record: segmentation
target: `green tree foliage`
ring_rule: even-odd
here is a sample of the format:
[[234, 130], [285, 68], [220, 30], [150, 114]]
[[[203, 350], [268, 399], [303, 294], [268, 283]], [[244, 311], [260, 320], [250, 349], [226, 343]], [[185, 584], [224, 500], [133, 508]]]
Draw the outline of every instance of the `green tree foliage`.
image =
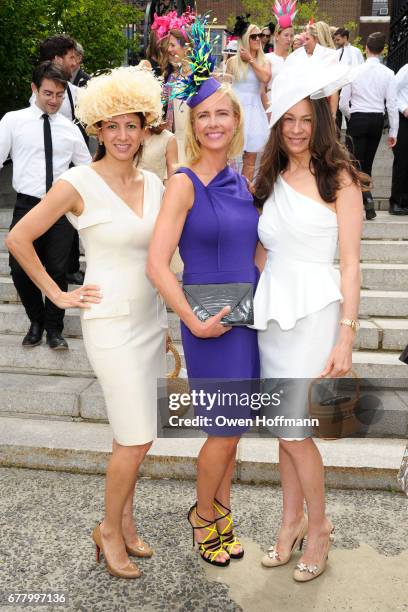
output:
[[[274, 22], [274, 18], [272, 10], [272, 2], [265, 2], [265, 0], [240, 0], [246, 13], [250, 13], [251, 15], [250, 21], [261, 26], [266, 24], [272, 20]], [[328, 16], [320, 10], [318, 0], [298, 0], [297, 4], [298, 12], [296, 18], [296, 23], [300, 29], [306, 24], [313, 15], [315, 21], [321, 20], [328, 21]], [[229, 20], [227, 25], [231, 25]]]
[[45, 37], [59, 33], [65, 33], [80, 41], [85, 50], [84, 68], [91, 73], [99, 69], [122, 65], [127, 50], [138, 51], [138, 40], [128, 41], [125, 31], [127, 24], [139, 23], [143, 16], [142, 11], [124, 3], [123, 0], [0, 0], [0, 77], [1, 81], [0, 94], [0, 117], [7, 111], [26, 106], [30, 93], [30, 86], [32, 70], [38, 59], [39, 44]]

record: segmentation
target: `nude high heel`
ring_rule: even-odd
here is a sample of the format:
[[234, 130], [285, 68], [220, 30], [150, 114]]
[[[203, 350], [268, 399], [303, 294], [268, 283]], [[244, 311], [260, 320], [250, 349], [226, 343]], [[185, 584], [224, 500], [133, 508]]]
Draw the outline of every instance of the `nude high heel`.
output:
[[311, 564], [309, 565], [302, 562], [298, 563], [295, 568], [293, 575], [294, 580], [298, 582], [307, 582], [312, 580], [316, 578], [322, 574], [325, 570], [327, 566], [328, 556], [332, 540], [334, 542], [334, 526], [329, 535], [327, 544], [327, 548], [322, 561], [318, 564]]
[[140, 570], [135, 564], [129, 561], [124, 567], [114, 567], [110, 565], [105, 555], [101, 536], [100, 525], [97, 525], [93, 531], [92, 536], [94, 542], [96, 546], [96, 560], [98, 564], [100, 561], [100, 555], [101, 553], [105, 556], [106, 566], [109, 573], [114, 576], [120, 578], [132, 579], [140, 577], [142, 572]]
[[151, 558], [154, 553], [153, 549], [139, 536], [137, 538], [138, 544], [134, 545], [130, 545], [126, 544], [126, 549], [127, 553], [133, 556], [141, 558]]
[[302, 550], [304, 539], [307, 533], [308, 527], [308, 520], [306, 515], [304, 515], [302, 521], [300, 529], [296, 537], [288, 554], [284, 556], [276, 550], [276, 545], [270, 547], [268, 551], [264, 556], [261, 561], [262, 565], [266, 567], [276, 567], [282, 565], [284, 565], [288, 563], [297, 547]]

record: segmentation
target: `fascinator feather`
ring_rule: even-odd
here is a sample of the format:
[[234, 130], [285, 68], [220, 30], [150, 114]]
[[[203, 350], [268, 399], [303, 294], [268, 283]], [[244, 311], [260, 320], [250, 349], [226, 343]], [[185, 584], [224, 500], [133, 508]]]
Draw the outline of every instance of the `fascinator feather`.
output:
[[275, 0], [275, 4], [273, 8], [273, 11], [280, 29], [285, 29], [292, 26], [297, 13], [296, 6], [296, 0]]
[[214, 70], [216, 63], [216, 59], [213, 52], [209, 31], [206, 31], [206, 26], [208, 22], [208, 16], [196, 17], [196, 18], [190, 29], [190, 37], [192, 41], [188, 56], [191, 73], [187, 76], [180, 78], [172, 84], [172, 90], [170, 95], [170, 99], [178, 98], [185, 101], [190, 108], [193, 108], [217, 90], [221, 85], [216, 79], [211, 76]]

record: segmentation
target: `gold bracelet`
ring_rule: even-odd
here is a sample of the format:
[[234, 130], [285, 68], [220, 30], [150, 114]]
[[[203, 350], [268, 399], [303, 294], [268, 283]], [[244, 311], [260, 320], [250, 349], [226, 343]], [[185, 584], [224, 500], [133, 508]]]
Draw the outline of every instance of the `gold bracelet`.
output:
[[350, 319], [343, 319], [340, 321], [340, 325], [346, 326], [351, 328], [354, 330], [352, 331], [358, 332], [359, 328], [360, 328], [360, 324], [358, 320]]

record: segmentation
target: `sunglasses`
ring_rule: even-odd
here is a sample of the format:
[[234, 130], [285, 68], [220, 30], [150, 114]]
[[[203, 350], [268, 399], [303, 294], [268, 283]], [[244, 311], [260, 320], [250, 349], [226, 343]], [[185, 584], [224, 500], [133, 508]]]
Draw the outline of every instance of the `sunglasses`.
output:
[[272, 35], [269, 34], [261, 34], [261, 38], [268, 38]]
[[262, 38], [262, 35], [260, 34], [251, 34], [249, 37], [250, 40], [254, 41]]

